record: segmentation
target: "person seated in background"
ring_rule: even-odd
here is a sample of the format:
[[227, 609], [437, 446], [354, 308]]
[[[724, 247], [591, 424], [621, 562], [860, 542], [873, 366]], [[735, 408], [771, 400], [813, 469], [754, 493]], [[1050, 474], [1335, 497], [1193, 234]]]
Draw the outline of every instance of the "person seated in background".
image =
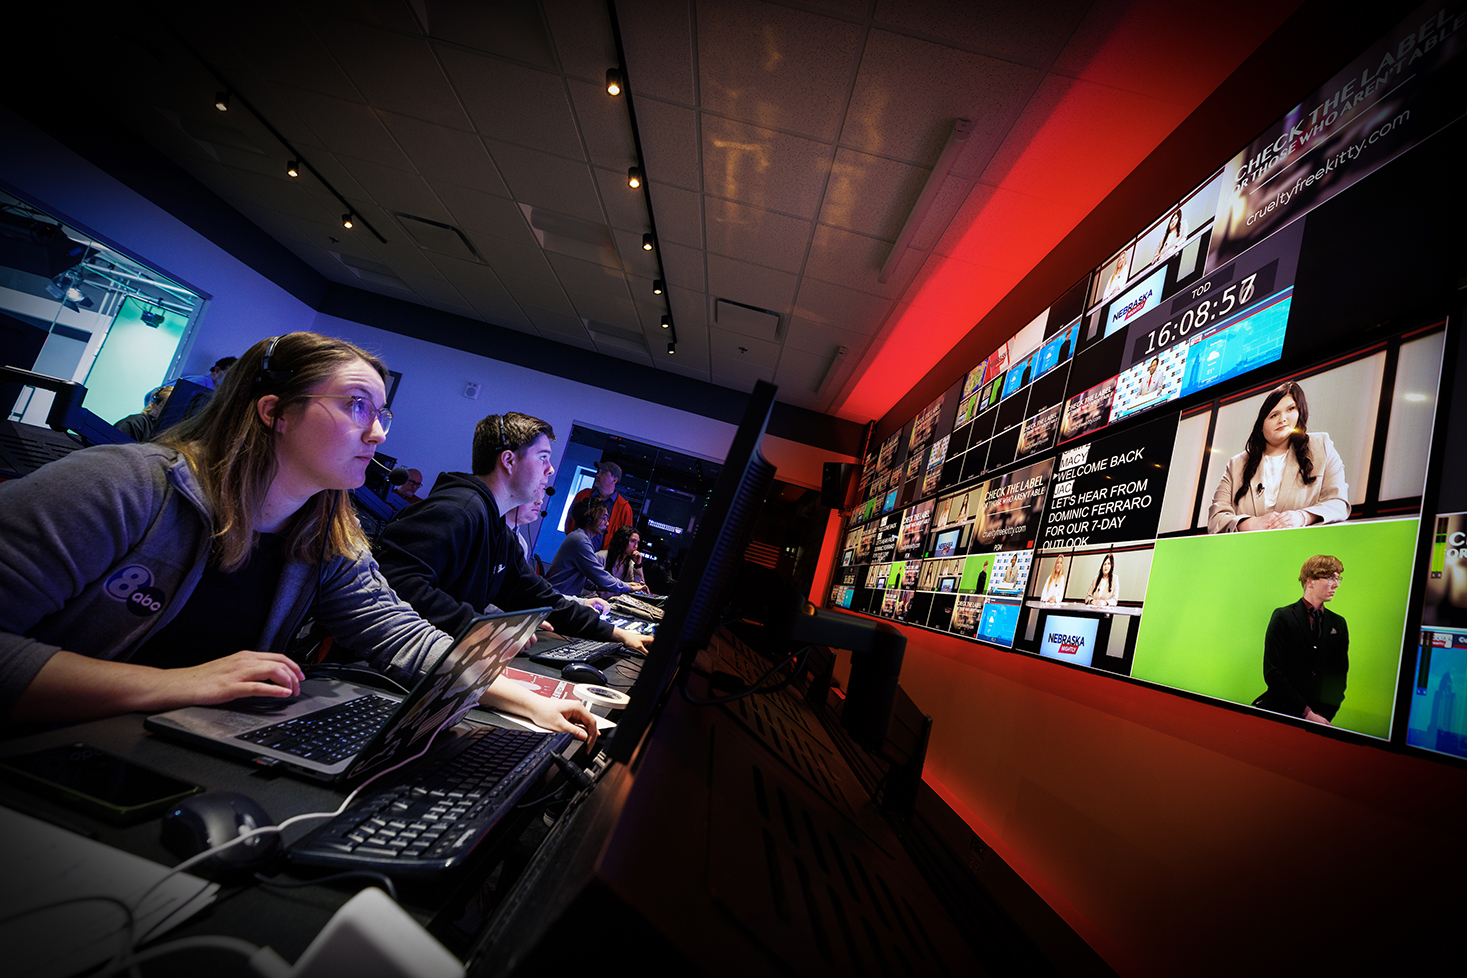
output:
[[391, 491], [408, 502], [417, 502], [422, 498], [417, 495], [417, 490], [421, 488], [423, 477], [421, 471], [411, 467], [408, 471], [408, 480], [401, 485], [393, 487]]
[[382, 530], [377, 551], [384, 575], [397, 593], [430, 622], [454, 632], [478, 613], [494, 608], [512, 611], [551, 606], [548, 622], [557, 631], [572, 636], [617, 641], [640, 652], [650, 640], [601, 620], [597, 611], [561, 594], [531, 570], [505, 519], [509, 512], [544, 495], [555, 470], [550, 463], [553, 429], [546, 421], [518, 412], [487, 416], [476, 424], [472, 445], [473, 474], [442, 472], [427, 497], [404, 510]]
[[1118, 592], [1119, 588], [1115, 572], [1115, 563], [1113, 554], [1107, 553], [1104, 557], [1095, 579], [1094, 583], [1087, 596], [1087, 603], [1096, 606], [1115, 606], [1118, 602]]
[[149, 441], [155, 432], [157, 422], [173, 390], [173, 385], [168, 385], [154, 389], [145, 399], [145, 407], [144, 411], [125, 417], [114, 424], [115, 428], [138, 442]]
[[[598, 462], [597, 475], [592, 485], [580, 491], [571, 502], [573, 507], [575, 502], [590, 498], [600, 500], [606, 505], [609, 516], [607, 526], [601, 533], [587, 528], [593, 552], [604, 548], [604, 542], [621, 527], [634, 525], [635, 520], [630, 503], [616, 491], [623, 474], [622, 469], [615, 462], [603, 461]], [[570, 532], [578, 527], [573, 517], [566, 520], [566, 531]]]
[[[610, 575], [618, 580], [628, 583], [645, 585], [642, 563], [642, 556], [638, 549], [640, 542], [640, 536], [633, 526], [623, 526], [613, 533], [608, 549], [597, 552], [596, 556], [603, 564]], [[601, 592], [600, 597], [611, 596]]]
[[1063, 602], [1066, 583], [1065, 556], [1057, 556], [1051, 572], [1044, 582], [1041, 599], [1044, 603], [1057, 604]]
[[237, 357], [231, 356], [220, 358], [207, 373], [192, 375], [186, 375], [180, 378], [210, 390], [216, 390], [232, 366], [238, 361]]
[[[298, 694], [304, 673], [288, 651], [304, 620], [312, 616], [341, 642], [366, 653], [379, 670], [410, 681], [454, 642], [396, 597], [378, 572], [348, 499], [386, 435], [392, 413], [377, 408], [385, 399], [385, 366], [376, 357], [345, 341], [299, 331], [254, 344], [202, 413], [170, 430], [159, 444], [105, 445], [74, 452], [18, 480], [0, 483], [0, 721], [14, 723], [77, 721], [125, 713], [224, 703], [242, 697], [287, 698]], [[594, 743], [596, 720], [579, 704], [540, 696], [501, 676], [480, 701]]]
[[582, 498], [572, 504], [571, 513], [578, 527], [566, 535], [546, 573], [546, 580], [559, 594], [578, 596], [587, 591], [614, 595], [646, 590], [644, 584], [624, 582], [610, 575], [592, 547], [591, 533], [605, 533], [608, 517], [606, 505], [598, 499]]

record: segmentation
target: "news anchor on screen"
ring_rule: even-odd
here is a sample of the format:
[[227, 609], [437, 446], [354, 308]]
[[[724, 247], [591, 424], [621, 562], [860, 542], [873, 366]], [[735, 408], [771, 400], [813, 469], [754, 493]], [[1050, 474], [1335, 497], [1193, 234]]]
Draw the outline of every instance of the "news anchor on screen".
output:
[[1058, 604], [1063, 601], [1066, 582], [1065, 561], [1064, 556], [1058, 556], [1055, 561], [1050, 575], [1044, 582], [1041, 599], [1045, 603]]
[[1094, 606], [1115, 606], [1118, 601], [1118, 593], [1119, 589], [1114, 567], [1115, 563], [1113, 554], [1108, 553], [1104, 556], [1093, 585], [1087, 596], [1087, 602]]
[[1348, 631], [1345, 618], [1323, 607], [1336, 593], [1344, 570], [1342, 561], [1331, 555], [1314, 555], [1303, 564], [1299, 578], [1304, 593], [1299, 601], [1273, 611], [1265, 636], [1263, 668], [1267, 690], [1252, 703], [1256, 707], [1325, 724], [1331, 723], [1344, 699], [1348, 667]]
[[1308, 433], [1308, 407], [1303, 388], [1290, 380], [1273, 389], [1264, 400], [1244, 451], [1231, 458], [1215, 491], [1209, 517], [1209, 533], [1293, 528], [1347, 520], [1350, 514], [1343, 464], [1327, 433]]

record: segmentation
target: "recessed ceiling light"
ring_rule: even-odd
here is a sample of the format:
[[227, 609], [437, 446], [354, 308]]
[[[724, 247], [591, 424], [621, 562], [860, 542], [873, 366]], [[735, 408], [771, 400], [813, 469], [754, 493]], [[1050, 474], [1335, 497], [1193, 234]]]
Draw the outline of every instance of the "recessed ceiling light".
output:
[[216, 109], [221, 112], [227, 112], [229, 108], [230, 98], [228, 91], [216, 91], [215, 105]]
[[653, 236], [649, 231], [642, 236], [642, 247], [644, 251], [652, 251], [654, 247], [654, 240]]
[[298, 161], [292, 159], [287, 162], [286, 171], [288, 176], [294, 178], [299, 176], [299, 170]]
[[639, 188], [642, 183], [642, 173], [639, 167], [634, 166], [628, 169], [628, 184], [630, 188], [635, 189]]
[[618, 69], [608, 69], [606, 76], [606, 89], [609, 95], [614, 96], [619, 96], [623, 90], [623, 83], [621, 74]]
[[352, 214], [348, 212], [342, 215], [342, 219], [343, 227], [350, 230], [353, 226]]

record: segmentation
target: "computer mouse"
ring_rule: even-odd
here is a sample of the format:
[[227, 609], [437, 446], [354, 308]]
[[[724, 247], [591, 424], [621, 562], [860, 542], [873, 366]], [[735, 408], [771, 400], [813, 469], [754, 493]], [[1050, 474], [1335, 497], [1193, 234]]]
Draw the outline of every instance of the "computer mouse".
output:
[[564, 680], [576, 683], [593, 683], [601, 685], [608, 685], [608, 680], [603, 672], [588, 663], [582, 662], [573, 662], [563, 667], [561, 675]]
[[[162, 817], [160, 837], [165, 846], [181, 857], [187, 858], [237, 838], [241, 831], [277, 823], [252, 798], [236, 792], [209, 792], [182, 799]], [[193, 869], [205, 875], [251, 872], [262, 867], [277, 853], [281, 844], [279, 833], [270, 832], [255, 836], [219, 852], [195, 865]]]

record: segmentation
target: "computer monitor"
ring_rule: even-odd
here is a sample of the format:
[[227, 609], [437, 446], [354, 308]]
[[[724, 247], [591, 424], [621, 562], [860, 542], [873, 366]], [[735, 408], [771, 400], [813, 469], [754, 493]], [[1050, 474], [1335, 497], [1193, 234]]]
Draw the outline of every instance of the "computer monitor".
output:
[[776, 469], [761, 455], [761, 443], [773, 406], [777, 387], [762, 381], [755, 386], [675, 587], [666, 603], [664, 618], [637, 679], [629, 693], [631, 699], [606, 750], [612, 760], [627, 763], [635, 757], [671, 690], [678, 673], [708, 644], [734, 575], [742, 565], [758, 512], [771, 489]]

